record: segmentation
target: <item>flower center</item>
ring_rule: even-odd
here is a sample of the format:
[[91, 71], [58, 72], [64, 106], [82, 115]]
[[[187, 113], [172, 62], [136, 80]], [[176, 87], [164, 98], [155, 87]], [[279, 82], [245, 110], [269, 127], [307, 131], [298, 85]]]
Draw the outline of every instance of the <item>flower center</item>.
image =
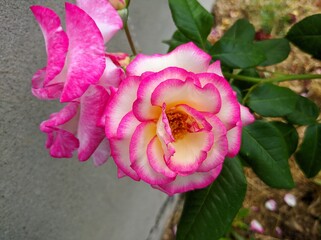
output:
[[175, 110], [176, 109], [171, 109], [166, 111], [166, 115], [168, 119], [172, 134], [175, 140], [178, 140], [183, 138], [187, 133], [191, 132], [195, 132], [195, 131], [200, 129], [195, 119], [191, 116], [181, 111]]

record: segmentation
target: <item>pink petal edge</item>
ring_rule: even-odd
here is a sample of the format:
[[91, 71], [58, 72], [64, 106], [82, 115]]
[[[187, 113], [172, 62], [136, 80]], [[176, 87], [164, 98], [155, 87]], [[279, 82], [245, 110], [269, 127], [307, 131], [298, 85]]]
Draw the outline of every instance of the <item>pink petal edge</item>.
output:
[[190, 43], [183, 44], [179, 46], [171, 52], [167, 54], [156, 54], [149, 56], [141, 54], [138, 54], [134, 60], [128, 65], [127, 69], [127, 73], [131, 76], [139, 76], [148, 71], [153, 72], [158, 72], [166, 68], [171, 67], [175, 67], [182, 68], [190, 72], [198, 73], [202, 72], [206, 72], [212, 57], [199, 48], [193, 43], [189, 42]]
[[61, 102], [68, 102], [78, 98], [87, 90], [89, 86], [98, 82], [103, 73], [106, 66], [105, 57], [105, 49], [102, 35], [92, 18], [80, 8], [73, 4], [67, 2], [65, 3], [66, 13], [66, 31], [69, 38], [69, 47], [67, 71], [67, 77], [64, 89], [61, 98]]

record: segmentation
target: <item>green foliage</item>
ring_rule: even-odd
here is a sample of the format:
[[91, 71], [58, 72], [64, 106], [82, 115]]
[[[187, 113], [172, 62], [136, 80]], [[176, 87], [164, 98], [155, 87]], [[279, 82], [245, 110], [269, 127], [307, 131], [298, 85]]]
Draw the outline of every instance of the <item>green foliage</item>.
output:
[[181, 219], [178, 226], [177, 236], [177, 240], [212, 240], [220, 238], [227, 230], [242, 204], [246, 191], [246, 180], [243, 173], [241, 164], [237, 158], [225, 160], [223, 169], [218, 178], [207, 188], [187, 193], [186, 200]]
[[221, 60], [221, 62], [229, 67], [234, 68], [248, 68], [256, 66], [263, 62], [266, 59], [264, 54], [259, 47], [255, 46], [253, 43], [245, 42], [241, 39], [239, 40], [229, 39], [221, 40], [217, 41], [211, 49], [211, 53], [214, 60]]
[[286, 123], [275, 121], [273, 122], [269, 122], [274, 125], [273, 126], [277, 128], [282, 135], [284, 139], [287, 146], [288, 154], [288, 158], [296, 151], [298, 144], [298, 139], [299, 137], [296, 128], [292, 125]]
[[308, 125], [316, 123], [316, 119], [318, 118], [319, 114], [319, 109], [317, 105], [312, 101], [307, 98], [301, 96], [297, 96], [298, 99], [295, 107], [294, 111], [286, 115], [286, 119], [290, 122], [294, 124], [303, 125]]
[[197, 0], [169, 0], [169, 4], [173, 19], [179, 31], [187, 38], [200, 45], [204, 49], [205, 49], [207, 38], [211, 30], [214, 20], [213, 16], [205, 9], [199, 4]]
[[[241, 149], [238, 157], [234, 159], [226, 159], [222, 172], [216, 181], [207, 188], [187, 193], [185, 205], [177, 233], [177, 240], [211, 240], [220, 239], [229, 228], [244, 199], [246, 184], [240, 161], [252, 168], [259, 178], [271, 187], [288, 189], [295, 187], [287, 160], [294, 154], [298, 164], [307, 177], [314, 177], [321, 169], [321, 124], [316, 123], [320, 112], [316, 104], [310, 100], [300, 96], [288, 88], [281, 87], [273, 83], [289, 80], [288, 76], [279, 74], [273, 79], [260, 81], [259, 66], [270, 66], [284, 61], [288, 56], [291, 50], [289, 42], [294, 44], [304, 51], [321, 60], [321, 14], [308, 17], [294, 25], [284, 38], [255, 41], [255, 27], [245, 19], [238, 20], [224, 35], [221, 39], [211, 46], [207, 39], [213, 25], [213, 16], [208, 12], [195, 0], [169, 0], [170, 9], [177, 29], [170, 40], [164, 42], [169, 45], [169, 51], [182, 44], [192, 41], [212, 56], [213, 61], [220, 60], [224, 74], [231, 77], [230, 83], [237, 95], [238, 101], [242, 102], [260, 117], [282, 117], [280, 121], [268, 122], [260, 119], [243, 128]], [[264, 19], [263, 29], [271, 30], [271, 23], [276, 21], [276, 15], [274, 15], [274, 5], [262, 11]], [[308, 125], [303, 142], [298, 152], [298, 134], [295, 125]], [[231, 229], [224, 239], [244, 239]], [[236, 218], [240, 228], [246, 227]]]
[[237, 21], [211, 49], [210, 52], [215, 60], [218, 59], [222, 61], [226, 65], [233, 68], [241, 68], [241, 69], [258, 66], [266, 66], [275, 64], [283, 61], [288, 57], [290, 50], [289, 42], [285, 39], [271, 39], [262, 41], [254, 42], [255, 32], [254, 26], [244, 19], [242, 19]]
[[316, 176], [321, 169], [321, 124], [315, 124], [307, 127], [302, 144], [299, 150], [295, 155], [296, 161], [306, 176], [309, 178]]
[[256, 112], [262, 116], [269, 117], [281, 117], [291, 113], [295, 110], [296, 104], [298, 99], [298, 95], [289, 89], [284, 87], [280, 87], [270, 83], [264, 83], [266, 84], [261, 84], [257, 86], [249, 93], [248, 98], [246, 103], [252, 110]]
[[238, 19], [233, 25], [224, 35], [221, 39], [223, 41], [230, 39], [231, 40], [241, 40], [244, 42], [249, 42], [249, 43], [253, 42], [255, 35], [255, 31], [254, 27], [248, 20], [244, 19]]
[[243, 69], [259, 65], [262, 62], [266, 59], [264, 52], [258, 47], [253, 44], [255, 33], [254, 26], [244, 19], [241, 19], [236, 22], [224, 35], [210, 50], [213, 60], [221, 60], [223, 64], [229, 67], [234, 68], [239, 68]]
[[317, 59], [321, 60], [321, 29], [320, 25], [321, 21], [321, 14], [318, 14], [307, 17], [294, 25], [287, 34], [286, 38], [303, 51], [310, 54]]
[[289, 43], [287, 39], [268, 39], [270, 40], [266, 40], [255, 42], [254, 45], [258, 47], [259, 47], [260, 50], [265, 53], [266, 60], [259, 64], [261, 66], [267, 66], [276, 64], [281, 62], [287, 58], [290, 52], [290, 47]]
[[242, 143], [240, 153], [243, 159], [249, 164], [260, 179], [270, 186], [276, 188], [284, 188], [288, 189], [294, 187], [294, 183], [291, 174], [288, 163], [289, 152], [283, 134], [275, 127], [270, 123], [259, 120], [243, 128]]

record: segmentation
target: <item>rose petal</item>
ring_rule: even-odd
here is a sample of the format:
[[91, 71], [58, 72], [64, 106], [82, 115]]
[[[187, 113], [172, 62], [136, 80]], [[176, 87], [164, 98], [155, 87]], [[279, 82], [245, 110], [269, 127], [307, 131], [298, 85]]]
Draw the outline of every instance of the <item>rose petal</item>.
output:
[[71, 101], [81, 96], [88, 88], [92, 84], [96, 84], [99, 80], [103, 73], [106, 65], [105, 60], [105, 52], [103, 38], [93, 19], [88, 14], [78, 7], [70, 3], [66, 2], [65, 4], [66, 10], [66, 24], [67, 34], [69, 38], [69, 46], [67, 72], [67, 77], [64, 90], [62, 91], [61, 102], [66, 102]]
[[110, 139], [111, 150], [111, 154], [116, 164], [121, 171], [132, 178], [137, 181], [141, 179], [133, 169], [132, 170], [131, 164], [129, 150], [131, 138], [137, 127], [140, 123], [134, 116], [132, 112], [129, 112], [122, 118], [114, 137]]
[[33, 77], [32, 82], [33, 94], [37, 97], [41, 99], [54, 99], [59, 97], [61, 93], [64, 80], [63, 78], [56, 78], [63, 70], [68, 49], [68, 38], [61, 26], [61, 23], [59, 17], [55, 12], [48, 8], [41, 6], [31, 6], [30, 8], [34, 15], [43, 33], [45, 39], [47, 56], [47, 66], [41, 70], [37, 71]]
[[40, 69], [33, 75], [32, 80], [32, 91], [33, 95], [40, 99], [46, 100], [51, 99], [55, 99], [59, 98], [63, 89], [64, 83], [62, 82], [54, 84], [48, 84], [47, 86], [43, 86], [43, 81], [45, 77], [46, 73], [46, 68], [42, 68], [44, 69]]
[[100, 79], [98, 84], [105, 87], [107, 89], [110, 87], [118, 87], [122, 79], [123, 80], [125, 76], [123, 69], [119, 67], [117, 67], [109, 57], [106, 57], [106, 66], [104, 71]]
[[122, 118], [117, 130], [117, 138], [122, 139], [127, 138], [131, 138], [133, 133], [134, 132], [136, 128], [140, 123], [135, 117], [132, 111], [130, 111]]
[[132, 104], [136, 98], [137, 89], [139, 84], [140, 79], [137, 77], [130, 77], [123, 80], [120, 85], [118, 90], [110, 101], [106, 109], [106, 133], [107, 137], [112, 137], [117, 135], [117, 130], [120, 123], [122, 119], [127, 113], [131, 111]]
[[109, 2], [108, 0], [76, 0], [77, 5], [81, 8], [92, 18], [93, 18], [104, 38], [104, 42], [106, 43], [107, 42], [113, 37], [115, 33], [123, 27], [122, 19], [120, 17], [118, 13]]
[[292, 194], [289, 193], [284, 196], [284, 200], [288, 206], [293, 207], [297, 206], [296, 205], [296, 197]]
[[131, 166], [137, 173], [141, 179], [150, 184], [162, 184], [170, 182], [174, 180], [174, 177], [171, 178], [157, 172], [150, 166], [148, 159], [149, 157], [147, 153], [148, 145], [155, 135], [156, 131], [156, 124], [153, 122], [144, 122], [138, 126], [133, 134], [130, 144], [130, 156]]
[[110, 58], [115, 65], [119, 67], [127, 68], [128, 64], [129, 64], [131, 59], [130, 60], [130, 55], [126, 53], [120, 52], [116, 52], [118, 53], [106, 53], [106, 56]]
[[260, 234], [264, 233], [264, 229], [260, 223], [256, 220], [255, 219], [251, 221], [250, 226], [250, 230], [255, 231], [253, 232], [262, 233]]
[[158, 72], [168, 67], [174, 67], [182, 68], [188, 71], [196, 73], [206, 72], [209, 64], [211, 60], [211, 56], [206, 53], [196, 46], [194, 43], [190, 42], [190, 43], [183, 44], [178, 47], [170, 53], [162, 55], [163, 54], [157, 54], [150, 56], [138, 54], [132, 62], [128, 65], [127, 69], [127, 73], [131, 76], [139, 76], [148, 71], [154, 72]]
[[216, 61], [209, 66], [207, 72], [209, 73], [213, 73], [221, 77], [224, 77], [221, 69], [221, 65], [219, 60]]
[[167, 68], [159, 72], [154, 74], [150, 74], [142, 76], [141, 79], [142, 79], [137, 92], [137, 99], [134, 103], [133, 108], [134, 113], [137, 118], [142, 121], [157, 119], [160, 115], [160, 108], [151, 104], [151, 97], [152, 93], [157, 86], [161, 83], [169, 79], [180, 79], [185, 81], [186, 77], [198, 82], [199, 84], [199, 81], [195, 79], [195, 75], [187, 72], [183, 69], [173, 67]]
[[171, 130], [168, 119], [166, 115], [166, 105], [164, 102], [162, 109], [162, 113], [157, 122], [156, 134], [157, 134], [158, 139], [160, 142], [163, 150], [164, 158], [164, 159], [167, 163], [169, 159], [175, 152], [174, 146], [172, 144], [173, 140], [174, 142], [174, 137]]
[[227, 130], [233, 128], [239, 120], [240, 118], [240, 105], [237, 100], [236, 96], [229, 83], [223, 78], [215, 74], [207, 73], [203, 73], [201, 74], [197, 74], [198, 77], [203, 87], [204, 86], [210, 83], [214, 85], [217, 89], [220, 94], [221, 100], [221, 106], [220, 111], [216, 115], [224, 124], [226, 126]]
[[127, 138], [125, 139], [110, 138], [111, 156], [112, 156], [115, 163], [120, 170], [128, 176], [132, 178], [134, 180], [139, 182], [140, 178], [135, 171], [131, 168], [131, 164], [129, 155], [129, 151], [130, 139]]
[[231, 129], [227, 131], [228, 147], [228, 152], [226, 156], [231, 158], [236, 156], [240, 149], [241, 145], [242, 124], [242, 123], [243, 122], [239, 121], [234, 128]]
[[218, 118], [211, 114], [207, 114], [206, 117], [207, 121], [211, 124], [213, 133], [214, 135], [214, 142], [211, 150], [208, 152], [207, 157], [202, 163], [198, 169], [197, 170], [197, 171], [202, 172], [207, 172], [221, 164], [223, 164], [225, 158], [228, 150], [228, 143], [227, 139], [225, 126], [223, 124]]
[[102, 142], [99, 145], [95, 151], [92, 156], [93, 156], [93, 161], [95, 166], [99, 166], [103, 164], [107, 161], [111, 154], [109, 143], [107, 139], [108, 138], [104, 138]]
[[73, 154], [73, 151], [79, 147], [79, 142], [75, 135], [77, 127], [78, 117], [78, 109], [79, 103], [70, 103], [57, 113], [52, 114], [48, 120], [42, 122], [40, 126], [40, 131], [47, 133], [47, 138], [46, 147], [50, 149], [50, 156], [58, 158], [71, 158]]
[[98, 123], [97, 122], [98, 126], [106, 128], [106, 117], [108, 113], [108, 107], [111, 100], [116, 93], [117, 91], [117, 89], [113, 87], [109, 87], [107, 90], [109, 94], [110, 97], [109, 98], [107, 104], [106, 102], [106, 107], [103, 114], [100, 119]]
[[127, 176], [119, 167], [117, 170], [117, 174], [118, 178], [122, 178], [126, 176]]
[[251, 114], [248, 108], [240, 104], [240, 111], [242, 123], [242, 126], [245, 126], [250, 124], [254, 122], [255, 121], [255, 117]]
[[212, 183], [218, 176], [222, 169], [223, 165], [219, 165], [214, 169], [208, 172], [200, 173], [195, 173], [190, 175], [184, 176], [177, 176], [175, 180], [172, 182], [167, 184], [157, 185], [153, 185], [153, 187], [157, 188], [163, 191], [169, 195], [173, 195], [177, 193], [180, 193], [189, 191], [206, 187]]
[[180, 104], [185, 104], [199, 111], [214, 113], [220, 112], [221, 104], [221, 99], [219, 93], [213, 84], [208, 84], [201, 88], [195, 85], [192, 80], [188, 79], [184, 83], [180, 80], [173, 79], [169, 79], [159, 84], [152, 93], [151, 100], [152, 105], [157, 106], [162, 106], [163, 103], [166, 103], [167, 107], [170, 108]]
[[80, 115], [78, 127], [78, 133], [77, 133], [80, 144], [78, 151], [78, 157], [80, 161], [84, 161], [88, 160], [90, 156], [94, 153], [97, 147], [98, 147], [105, 137], [104, 128], [97, 125], [101, 117], [104, 112], [107, 101], [108, 101], [109, 95], [103, 87], [99, 86], [90, 86], [86, 92], [82, 97], [80, 101], [81, 105]]
[[160, 141], [157, 136], [153, 136], [155, 137], [152, 139], [148, 145], [147, 152], [148, 160], [152, 168], [157, 172], [162, 174], [167, 177], [172, 178], [176, 177], [176, 173], [169, 169], [165, 162], [164, 156], [164, 152]]
[[167, 164], [172, 171], [177, 172], [183, 174], [189, 174], [195, 172], [203, 161], [207, 158], [207, 153], [211, 148], [213, 144], [213, 133], [210, 131], [199, 131], [201, 132], [189, 133], [187, 134], [181, 139], [172, 143], [175, 150], [174, 156], [171, 156]]
[[265, 208], [266, 208], [271, 211], [275, 211], [277, 208], [277, 204], [275, 200], [271, 199], [265, 202]]
[[282, 237], [282, 229], [281, 228], [277, 226], [275, 229], [275, 232], [278, 237]]

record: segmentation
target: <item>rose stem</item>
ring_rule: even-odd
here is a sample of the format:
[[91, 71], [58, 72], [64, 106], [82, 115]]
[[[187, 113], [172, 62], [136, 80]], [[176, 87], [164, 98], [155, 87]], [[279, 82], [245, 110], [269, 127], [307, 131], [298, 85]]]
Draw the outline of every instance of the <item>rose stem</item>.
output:
[[132, 55], [137, 55], [137, 50], [136, 52], [135, 46], [130, 33], [127, 22], [124, 27], [124, 28], [126, 35], [128, 41], [132, 52], [134, 54]]
[[298, 80], [303, 80], [316, 79], [320, 79], [321, 81], [321, 74], [299, 74], [289, 75], [285, 75], [278, 77], [271, 78], [265, 79], [260, 78], [252, 77], [245, 76], [232, 74], [230, 73], [224, 72], [224, 76], [235, 79], [243, 81], [245, 81], [257, 83], [265, 83], [280, 82]]

